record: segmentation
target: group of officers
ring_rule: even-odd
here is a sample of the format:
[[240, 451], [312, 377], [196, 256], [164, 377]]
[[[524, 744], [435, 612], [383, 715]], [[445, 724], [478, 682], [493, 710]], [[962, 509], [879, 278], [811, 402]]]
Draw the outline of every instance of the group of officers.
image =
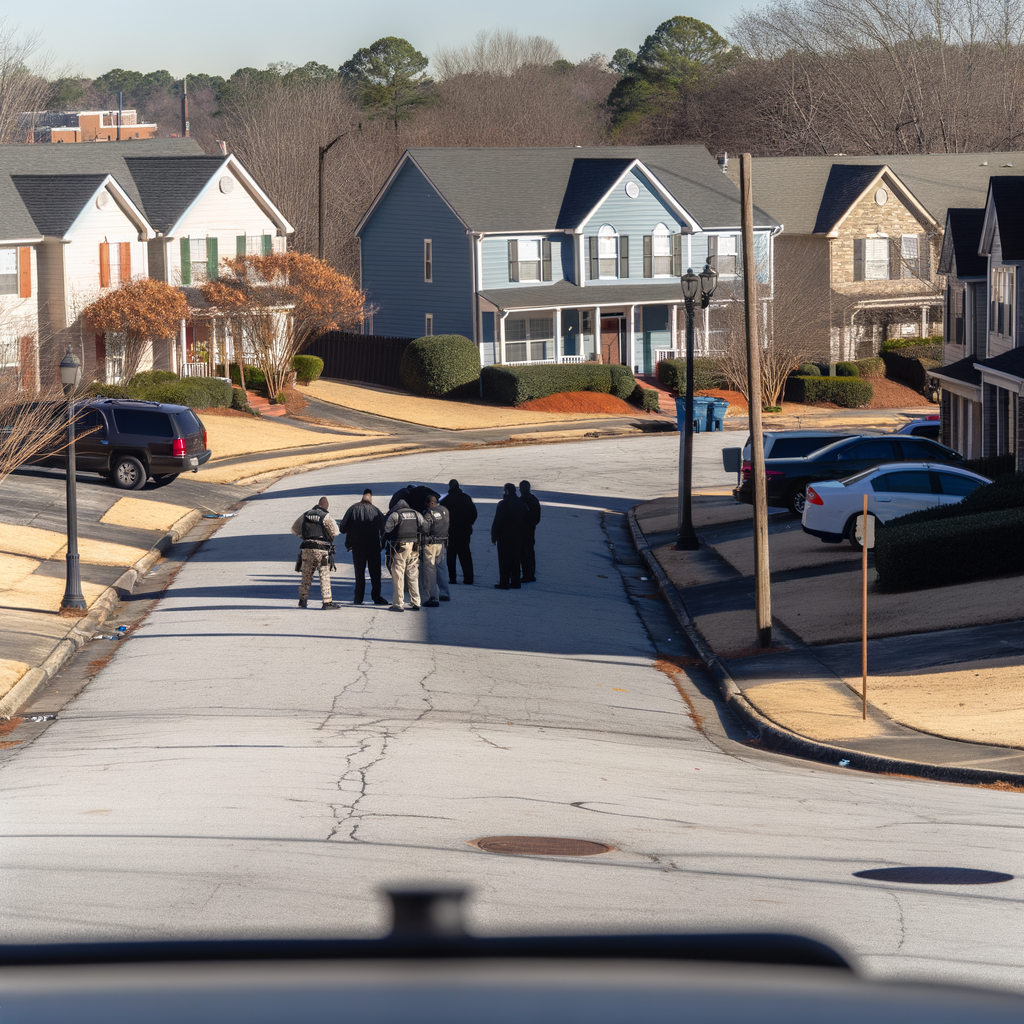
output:
[[[348, 508], [339, 525], [330, 514], [326, 496], [296, 520], [291, 531], [302, 539], [296, 569], [301, 572], [298, 606], [306, 609], [314, 572], [319, 574], [323, 610], [340, 608], [333, 600], [330, 573], [335, 567], [334, 540], [343, 533], [346, 547], [352, 554], [355, 574], [354, 605], [364, 603], [366, 575], [370, 576], [371, 598], [376, 605], [388, 604], [381, 594], [381, 551], [385, 551], [385, 561], [393, 582], [392, 610], [404, 612], [406, 594], [412, 611], [450, 601], [449, 585], [457, 583], [457, 568], [461, 566], [464, 584], [473, 585], [474, 577], [470, 540], [478, 514], [472, 499], [453, 478], [445, 498], [427, 486], [410, 484], [393, 494], [386, 517], [374, 504], [372, 491], [366, 488], [360, 501]], [[500, 577], [495, 589], [515, 589], [536, 580], [535, 535], [542, 509], [528, 481], [520, 481], [518, 495], [514, 484], [506, 484], [491, 527], [491, 540], [497, 547]]]

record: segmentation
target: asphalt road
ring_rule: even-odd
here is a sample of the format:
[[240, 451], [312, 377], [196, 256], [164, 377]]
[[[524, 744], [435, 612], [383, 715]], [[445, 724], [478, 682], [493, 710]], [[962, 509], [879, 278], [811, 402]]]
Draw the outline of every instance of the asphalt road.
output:
[[[618, 930], [779, 929], [809, 933], [835, 943], [871, 975], [938, 979], [1024, 990], [1022, 794], [860, 774], [783, 758], [747, 746], [695, 668], [682, 681], [703, 733], [670, 677], [653, 666], [660, 654], [688, 652], [628, 544], [621, 513], [633, 503], [672, 490], [676, 439], [656, 437], [388, 458], [290, 477], [256, 498], [193, 555], [143, 622], [81, 694], [30, 742], [0, 752], [0, 941], [286, 933], [380, 934], [387, 926], [382, 886], [423, 883], [471, 888], [470, 927], [488, 933]], [[454, 586], [452, 603], [416, 614], [366, 606], [328, 613], [297, 609], [290, 522], [324, 492], [340, 511], [368, 484], [382, 498], [408, 480], [442, 483], [455, 475], [480, 503], [476, 587]], [[486, 534], [502, 482], [528, 476], [545, 507], [538, 537], [539, 582], [518, 592], [495, 592], [496, 560]], [[591, 858], [530, 858], [484, 853], [469, 841], [503, 835], [576, 837], [609, 844], [613, 851]], [[892, 865], [947, 866], [1008, 872], [1017, 878], [994, 885], [911, 885], [860, 879], [853, 872]], [[708, 450], [702, 482], [726, 482]], [[343, 601], [351, 592], [348, 566], [336, 590]]]

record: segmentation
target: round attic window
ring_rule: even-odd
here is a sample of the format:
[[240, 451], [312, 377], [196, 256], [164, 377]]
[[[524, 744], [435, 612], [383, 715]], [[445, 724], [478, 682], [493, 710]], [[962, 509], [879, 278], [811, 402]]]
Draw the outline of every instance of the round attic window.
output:
[[233, 179], [229, 176], [224, 176], [219, 181], [219, 189], [223, 194], [227, 194], [233, 191], [235, 184]]
[[883, 206], [888, 201], [889, 195], [887, 191], [883, 188], [879, 188], [874, 195], [874, 200], [877, 206]]
[[629, 198], [634, 199], [638, 197], [640, 193], [639, 185], [634, 181], [628, 181], [625, 185], [625, 193]]
[[96, 196], [95, 204], [98, 209], [103, 210], [109, 205], [111, 197], [107, 190], [105, 189]]

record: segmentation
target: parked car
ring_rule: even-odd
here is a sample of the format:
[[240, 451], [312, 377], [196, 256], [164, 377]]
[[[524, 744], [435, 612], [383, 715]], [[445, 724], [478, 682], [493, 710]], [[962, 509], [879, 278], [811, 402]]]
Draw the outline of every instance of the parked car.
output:
[[[857, 436], [833, 443], [803, 458], [775, 459], [766, 462], [767, 496], [769, 506], [788, 508], [793, 514], [803, 515], [807, 485], [820, 480], [840, 480], [884, 463], [901, 462], [955, 463], [964, 461], [961, 454], [936, 442], [905, 435], [886, 435], [874, 437]], [[753, 504], [752, 473], [747, 469], [741, 484], [732, 491], [738, 501]]]
[[823, 480], [808, 486], [802, 520], [803, 530], [827, 543], [839, 543], [845, 538], [855, 550], [861, 550], [855, 534], [856, 517], [863, 514], [863, 498], [868, 495], [868, 512], [882, 525], [901, 516], [938, 505], [957, 503], [977, 488], [991, 482], [988, 478], [956, 466], [923, 462], [885, 464], [840, 480]]
[[902, 426], [896, 433], [901, 435], [908, 434], [913, 436], [924, 437], [938, 442], [940, 433], [940, 418], [936, 415], [910, 421]]
[[[850, 431], [842, 432], [815, 430], [793, 430], [791, 431], [771, 431], [763, 433], [764, 458], [796, 458], [805, 456], [831, 443], [857, 435]], [[751, 457], [751, 439], [749, 434], [743, 449], [743, 461], [748, 464]]]
[[[194, 411], [184, 406], [137, 400], [98, 399], [79, 406], [76, 424], [76, 465], [78, 470], [97, 472], [119, 488], [130, 490], [143, 488], [150, 476], [157, 487], [169, 484], [182, 472], [196, 471], [210, 459], [212, 453], [207, 447], [207, 431]], [[41, 463], [64, 465], [64, 454], [39, 459]]]

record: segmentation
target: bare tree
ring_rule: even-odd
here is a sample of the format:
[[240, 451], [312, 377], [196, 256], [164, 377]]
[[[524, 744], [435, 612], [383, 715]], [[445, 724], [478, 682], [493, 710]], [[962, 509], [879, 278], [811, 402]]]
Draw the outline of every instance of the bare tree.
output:
[[522, 68], [551, 66], [561, 59], [561, 52], [554, 42], [539, 35], [521, 36], [514, 31], [499, 29], [490, 31], [482, 30], [476, 36], [473, 42], [460, 47], [442, 48], [433, 56], [432, 64], [438, 80], [442, 81], [461, 75], [479, 75], [512, 76]]
[[[24, 35], [5, 17], [0, 17], [0, 143], [32, 141], [26, 137], [33, 126], [24, 122], [23, 114], [43, 109], [50, 87], [45, 76], [49, 62], [39, 54], [40, 41], [38, 34]], [[38, 66], [34, 73], [28, 63], [34, 59]]]

